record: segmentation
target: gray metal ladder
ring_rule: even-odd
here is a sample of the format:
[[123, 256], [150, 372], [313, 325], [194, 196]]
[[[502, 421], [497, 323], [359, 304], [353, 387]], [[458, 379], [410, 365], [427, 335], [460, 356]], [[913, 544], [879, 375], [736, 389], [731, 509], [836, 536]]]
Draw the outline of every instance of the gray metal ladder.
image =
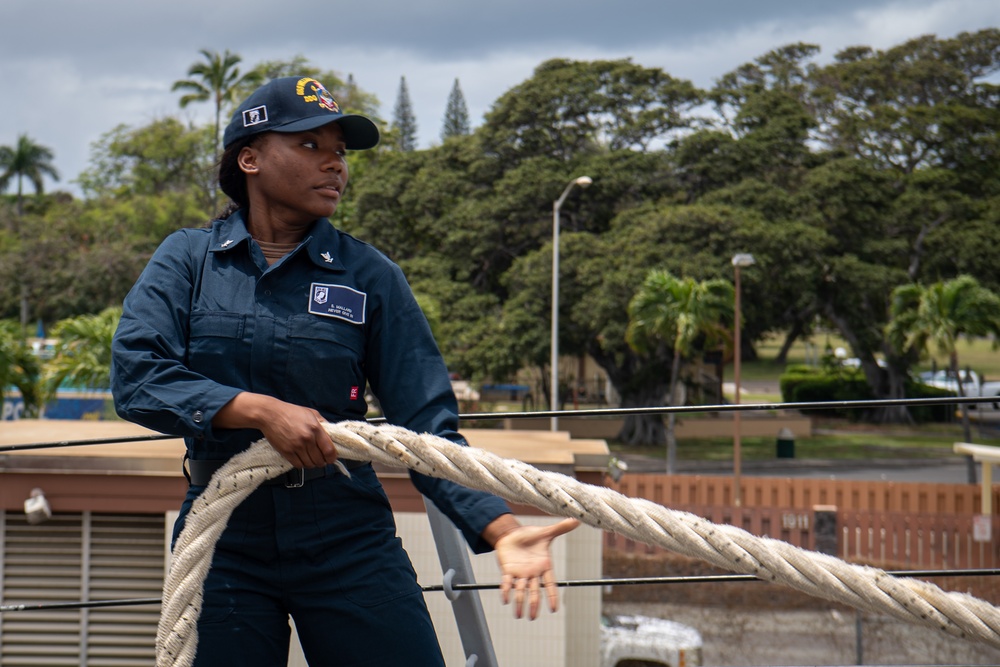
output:
[[453, 590], [452, 585], [476, 583], [466, 543], [460, 532], [448, 518], [426, 497], [424, 501], [442, 569], [445, 594], [451, 602], [466, 659], [466, 667], [499, 667], [478, 591], [472, 590]]

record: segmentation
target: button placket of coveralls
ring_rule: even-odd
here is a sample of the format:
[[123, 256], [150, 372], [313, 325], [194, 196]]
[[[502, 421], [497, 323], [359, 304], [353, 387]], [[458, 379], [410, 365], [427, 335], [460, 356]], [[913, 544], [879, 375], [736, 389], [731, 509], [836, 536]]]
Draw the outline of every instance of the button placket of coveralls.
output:
[[255, 289], [256, 297], [254, 301], [253, 326], [253, 336], [251, 341], [250, 372], [251, 390], [274, 395], [276, 388], [271, 378], [274, 368], [280, 365], [276, 363], [276, 344], [277, 335], [273, 304], [277, 298], [274, 294], [274, 282], [271, 273], [267, 272], [258, 279]]

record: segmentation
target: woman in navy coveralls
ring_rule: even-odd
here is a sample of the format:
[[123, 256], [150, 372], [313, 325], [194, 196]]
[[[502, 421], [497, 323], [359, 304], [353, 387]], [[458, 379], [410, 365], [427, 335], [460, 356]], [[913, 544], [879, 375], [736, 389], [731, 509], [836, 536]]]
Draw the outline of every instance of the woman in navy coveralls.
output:
[[[235, 511], [216, 548], [205, 586], [196, 666], [275, 666], [287, 664], [291, 614], [310, 665], [365, 666], [440, 666], [444, 664], [413, 568], [396, 534], [391, 507], [370, 464], [346, 461], [351, 478], [336, 471], [337, 451], [321, 423], [365, 419], [365, 384], [371, 385], [389, 422], [465, 444], [458, 432], [457, 406], [440, 353], [400, 269], [376, 249], [335, 229], [327, 219], [335, 211], [348, 180], [345, 151], [375, 147], [378, 129], [367, 117], [343, 114], [323, 85], [309, 77], [285, 77], [262, 86], [238, 108], [225, 132], [219, 185], [233, 201], [232, 213], [205, 229], [178, 230], [163, 242], [126, 298], [122, 319], [113, 343], [113, 391], [119, 415], [162, 432], [185, 436], [192, 482], [174, 532], [177, 536], [192, 502], [221, 463], [262, 436], [297, 469], [260, 487]], [[410, 473], [415, 486], [453, 521], [476, 553], [494, 549], [502, 571], [501, 594], [505, 603], [513, 596], [515, 616], [536, 617], [543, 589], [554, 612], [558, 602], [548, 547], [554, 538], [576, 527], [569, 519], [545, 528], [520, 526], [503, 500], [444, 481]]]

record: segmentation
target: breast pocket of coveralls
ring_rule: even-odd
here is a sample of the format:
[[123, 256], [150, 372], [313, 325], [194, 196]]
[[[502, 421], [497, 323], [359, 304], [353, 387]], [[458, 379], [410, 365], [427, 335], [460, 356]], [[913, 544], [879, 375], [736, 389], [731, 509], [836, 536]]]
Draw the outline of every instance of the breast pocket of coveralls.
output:
[[249, 357], [249, 342], [245, 340], [245, 316], [237, 313], [214, 311], [193, 311], [190, 316], [189, 344], [187, 365], [191, 369], [221, 383], [236, 386], [242, 386], [240, 379], [244, 373], [241, 366]]
[[365, 337], [361, 326], [343, 320], [310, 314], [292, 316], [288, 321], [289, 343], [286, 395], [292, 403], [313, 407], [323, 412], [330, 412], [346, 418], [363, 418], [368, 410], [364, 399], [365, 377], [363, 368], [365, 357]]

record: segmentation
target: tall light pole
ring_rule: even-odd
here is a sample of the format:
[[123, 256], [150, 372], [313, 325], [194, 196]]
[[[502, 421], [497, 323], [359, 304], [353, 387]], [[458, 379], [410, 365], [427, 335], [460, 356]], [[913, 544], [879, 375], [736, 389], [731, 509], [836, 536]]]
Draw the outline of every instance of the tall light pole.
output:
[[[560, 209], [568, 195], [574, 186], [587, 187], [594, 181], [588, 176], [581, 176], [570, 182], [565, 188], [561, 195], [553, 204], [553, 246], [552, 279], [551, 341], [550, 372], [550, 409], [554, 411], [558, 409], [558, 319], [559, 269], [559, 251]], [[552, 416], [550, 420], [551, 431], [558, 431], [558, 417]]]
[[[755, 262], [754, 257], [747, 253], [740, 253], [732, 256], [732, 264], [734, 268], [735, 276], [734, 340], [734, 404], [740, 404], [741, 384], [740, 372], [741, 360], [741, 295], [740, 272], [741, 267], [752, 266]], [[734, 505], [739, 508], [742, 504], [741, 487], [741, 412], [737, 409], [733, 414], [734, 484]]]

